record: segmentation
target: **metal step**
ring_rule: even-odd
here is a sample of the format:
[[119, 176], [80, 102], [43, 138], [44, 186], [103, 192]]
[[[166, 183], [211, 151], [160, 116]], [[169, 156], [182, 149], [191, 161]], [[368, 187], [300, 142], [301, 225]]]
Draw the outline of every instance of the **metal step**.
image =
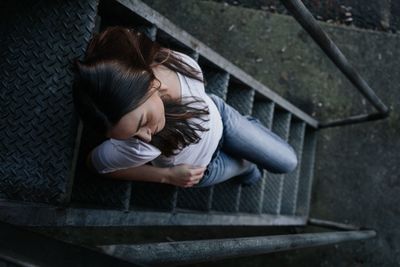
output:
[[[214, 193], [212, 207], [213, 210], [229, 212], [235, 212], [239, 211], [239, 207], [241, 191], [241, 184], [236, 181], [234, 177], [222, 183], [214, 185]], [[226, 102], [241, 113], [243, 115], [250, 115], [252, 110], [255, 90], [245, 87], [236, 83], [231, 80], [228, 90], [227, 98]]]
[[[214, 187], [210, 186], [205, 188], [179, 188], [178, 193], [178, 199], [177, 208], [201, 211], [210, 211], [212, 207], [212, 202]], [[199, 64], [202, 69], [205, 82], [205, 90], [209, 93], [213, 93], [222, 97], [225, 97], [228, 85], [229, 78], [229, 74], [221, 70], [215, 69], [213, 65], [206, 61], [200, 59]]]
[[248, 88], [247, 87], [232, 83], [229, 87], [226, 102], [238, 111], [243, 115], [251, 115], [253, 106], [255, 91], [254, 89]]
[[273, 118], [275, 106], [275, 103], [270, 100], [263, 98], [261, 99], [255, 99], [254, 105], [253, 107], [253, 111], [252, 115], [260, 120], [263, 125], [269, 129], [273, 128], [272, 127]]
[[230, 179], [224, 182], [214, 185], [214, 191], [212, 203], [212, 210], [226, 212], [238, 212], [239, 208], [240, 194], [240, 184], [234, 181], [234, 179]]
[[212, 211], [208, 212], [190, 211], [186, 210], [182, 212], [176, 208], [176, 212], [166, 211], [142, 210], [134, 210], [124, 211], [113, 209], [85, 207], [61, 207], [39, 203], [31, 203], [12, 201], [0, 201], [0, 220], [17, 225], [26, 226], [34, 226], [47, 227], [51, 226], [62, 227], [124, 227], [147, 226], [180, 226], [184, 225], [189, 226], [262, 226], [298, 226], [306, 224], [308, 218], [301, 216], [292, 216], [263, 214], [235, 213], [228, 213]]
[[[140, 25], [139, 29], [162, 45], [190, 55], [197, 60], [203, 71], [206, 91], [218, 95], [245, 115], [251, 114], [255, 92], [260, 95], [262, 99], [269, 101], [266, 110], [276, 108], [289, 116], [286, 121], [290, 121], [291, 112], [295, 112], [296, 116], [315, 126], [313, 120], [306, 116], [297, 109], [284, 101], [280, 97], [269, 92], [264, 86], [259, 84], [255, 87], [249, 86], [254, 81], [246, 77], [243, 73], [232, 67], [219, 56], [199, 42], [176, 28], [168, 21], [139, 1], [129, 3], [122, 1], [110, 1], [103, 1], [101, 14], [110, 12], [106, 17], [110, 19], [110, 14], [113, 9], [124, 15], [124, 20], [128, 21], [129, 10], [134, 10], [133, 17], [130, 21], [133, 26], [133, 22]], [[274, 191], [274, 185], [271, 181], [271, 174], [267, 174], [258, 184], [244, 189], [232, 179], [220, 184], [207, 188], [178, 188], [143, 182], [133, 182], [131, 201], [131, 210], [153, 209], [157, 210], [194, 212], [214, 210], [220, 212], [237, 212], [268, 213], [266, 202], [276, 194], [277, 199], [272, 205], [276, 207], [271, 214], [279, 214], [283, 189], [283, 175], [277, 177], [275, 184], [278, 190]], [[272, 111], [265, 116], [259, 116], [261, 121], [267, 125], [271, 123]], [[280, 131], [278, 120], [282, 116], [278, 115], [278, 119], [275, 123], [273, 131]], [[286, 106], [284, 111], [280, 106], [283, 102]], [[231, 90], [227, 90], [229, 83]], [[247, 88], [259, 88], [255, 90]], [[282, 135], [288, 135], [288, 131]], [[269, 189], [271, 193], [267, 194]]]
[[[43, 32], [48, 33], [53, 21], [62, 19], [65, 27], [74, 26], [54, 35], [33, 37], [24, 42], [19, 42], [18, 36], [33, 36], [29, 29], [31, 17], [28, 9], [23, 9], [28, 15], [13, 26], [14, 31], [7, 31], [1, 42], [7, 43], [6, 60], [0, 63], [3, 92], [0, 96], [2, 110], [7, 122], [0, 132], [5, 147], [0, 172], [2, 176], [0, 198], [66, 204], [72, 199], [71, 206], [79, 207], [88, 206], [103, 209], [109, 208], [118, 209], [143, 216], [148, 212], [157, 213], [157, 224], [192, 224], [196, 222], [226, 225], [250, 224], [265, 225], [304, 225], [306, 220], [301, 215], [307, 216], [315, 148], [315, 134], [312, 130], [318, 126], [318, 122], [260, 83], [212, 50], [177, 27], [139, 1], [107, 0], [101, 1], [98, 7], [98, 14], [101, 18], [101, 29], [115, 24], [139, 29], [151, 39], [175, 50], [188, 54], [198, 61], [204, 73], [206, 92], [218, 95], [244, 115], [252, 114], [269, 128], [286, 139], [289, 132], [289, 125], [292, 114], [305, 125], [306, 129], [300, 174], [298, 200], [295, 214], [288, 212], [288, 216], [279, 215], [280, 207], [286, 214], [286, 204], [281, 199], [284, 191], [290, 192], [297, 184], [284, 187], [283, 176], [274, 177], [268, 172], [257, 184], [244, 188], [233, 179], [209, 188], [182, 188], [156, 183], [105, 179], [86, 171], [85, 162], [87, 154], [100, 140], [79, 125], [76, 114], [59, 112], [59, 107], [73, 111], [70, 92], [72, 72], [60, 73], [59, 69], [67, 70], [69, 60], [48, 56], [40, 50], [43, 44], [52, 47], [69, 47], [65, 51], [65, 59], [82, 56], [89, 39], [95, 31], [95, 16], [97, 12], [97, 0], [58, 4], [56, 9], [46, 9], [45, 5], [36, 5], [34, 9], [44, 9], [43, 14], [49, 13], [43, 25]], [[132, 224], [147, 221], [147, 217], [132, 219]], [[205, 217], [204, 211], [216, 213], [211, 217]], [[54, 73], [60, 74], [55, 84], [53, 80]], [[20, 112], [17, 108], [24, 105], [28, 108]], [[36, 66], [52, 66], [45, 70]], [[46, 131], [41, 131], [38, 125], [45, 126]], [[42, 76], [46, 73], [52, 73], [50, 78]], [[27, 51], [24, 55], [12, 51]], [[300, 141], [293, 137], [292, 144]], [[14, 129], [23, 129], [18, 134]], [[81, 220], [77, 211], [76, 220]], [[28, 71], [36, 75], [27, 76]], [[123, 213], [120, 219], [129, 215]], [[29, 118], [25, 122], [20, 118]], [[212, 223], [206, 219], [212, 217]], [[51, 53], [59, 54], [58, 50]]]
[[[263, 213], [274, 214], [279, 214], [281, 209], [282, 201], [283, 184], [285, 175], [283, 174], [274, 174], [268, 172], [264, 190]], [[282, 139], [287, 141], [289, 136], [290, 124], [291, 119], [292, 115], [288, 112], [280, 109], [275, 108], [274, 114], [273, 118], [272, 131], [282, 138]]]
[[199, 64], [203, 71], [203, 74], [205, 82], [205, 89], [207, 93], [211, 93], [216, 95], [220, 97], [225, 100], [226, 100], [230, 75], [225, 71], [211, 68], [206, 65], [200, 61]]
[[130, 203], [130, 209], [133, 210], [149, 210], [147, 209], [158, 211], [158, 210], [165, 211], [174, 211], [177, 202], [178, 188], [172, 185], [149, 182], [144, 182], [134, 181], [132, 183], [132, 187]]
[[[262, 213], [262, 206], [264, 195], [264, 190], [267, 178], [266, 170], [264, 170], [262, 179], [256, 183], [250, 186], [246, 187], [242, 187], [241, 192], [239, 211], [243, 212], [256, 213]], [[260, 120], [263, 125], [269, 129], [271, 129], [272, 124], [274, 107], [274, 103], [269, 100], [264, 98], [260, 99], [255, 99], [254, 102], [252, 116]]]
[[[104, 136], [99, 135], [91, 129], [82, 125], [81, 120], [79, 125], [82, 129], [81, 134], [77, 164], [74, 183], [70, 205], [81, 206], [94, 206], [98, 208], [112, 208], [124, 210], [129, 210], [132, 186], [131, 181], [124, 181], [105, 178], [88, 170], [86, 164], [86, 158], [90, 151], [105, 140]], [[100, 16], [97, 16], [94, 31], [98, 32], [107, 26], [107, 20], [102, 19]]]
[[208, 187], [200, 188], [191, 187], [193, 188], [178, 188], [178, 198], [177, 209], [184, 209], [200, 211], [211, 211], [211, 206], [213, 195], [213, 186]]
[[128, 210], [129, 206], [131, 191], [131, 182], [111, 179], [103, 177], [89, 171], [86, 166], [86, 157], [91, 150], [102, 141], [102, 137], [97, 135], [87, 127], [83, 127], [83, 131], [81, 137], [81, 142], [78, 160], [71, 201], [74, 205], [77, 204], [93, 205], [98, 207], [107, 208], [113, 208], [117, 209]]
[[22, 1], [7, 1], [1, 4], [0, 15], [8, 26], [1, 28], [1, 50], [2, 59], [0, 63], [0, 112], [1, 116], [0, 137], [1, 141], [0, 150], [0, 198], [33, 202], [64, 204], [70, 202], [71, 190], [78, 152], [75, 146], [79, 141], [77, 135], [78, 121], [74, 112], [72, 101], [72, 73], [70, 69], [71, 59], [82, 56], [94, 28], [97, 5], [96, 0], [58, 1], [56, 5], [54, 1], [46, 0], [32, 4]]
[[300, 172], [300, 176], [296, 211], [296, 215], [308, 216], [310, 207], [312, 186], [314, 170], [315, 157], [317, 141], [317, 135], [316, 130], [307, 126], [305, 135], [304, 146], [302, 154], [302, 163]]
[[[209, 187], [201, 188], [179, 188], [178, 193], [178, 197], [177, 208], [193, 210], [210, 211], [212, 208], [212, 200], [214, 193], [214, 185]], [[229, 74], [221, 70], [213, 69], [214, 66], [204, 65], [208, 63], [204, 61], [200, 63], [202, 68], [204, 78], [207, 84], [205, 87], [206, 91], [210, 93], [210, 92], [225, 98], [227, 90], [229, 78]]]
[[213, 196], [213, 192], [214, 186], [209, 187], [199, 188], [191, 187], [193, 188], [178, 188], [178, 194], [177, 209], [184, 209], [200, 211], [211, 211], [211, 205]]
[[302, 155], [303, 145], [305, 134], [305, 123], [301, 121], [292, 120], [291, 127], [290, 125], [289, 143], [294, 149], [296, 153], [298, 161], [298, 164], [295, 170], [285, 175], [284, 180], [282, 195], [282, 202], [280, 214], [294, 215], [296, 211], [297, 201], [298, 188], [300, 176], [300, 171], [302, 164]]

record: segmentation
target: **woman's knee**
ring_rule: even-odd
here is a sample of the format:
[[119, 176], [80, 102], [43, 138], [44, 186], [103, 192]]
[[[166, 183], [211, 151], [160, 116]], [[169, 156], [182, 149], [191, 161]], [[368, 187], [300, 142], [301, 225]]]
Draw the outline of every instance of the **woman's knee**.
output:
[[285, 150], [283, 157], [283, 158], [279, 164], [277, 164], [273, 170], [270, 171], [273, 173], [289, 173], [295, 170], [298, 164], [298, 158], [295, 151], [294, 150], [289, 144]]
[[286, 170], [286, 172], [291, 172], [295, 170], [298, 165], [298, 158], [294, 150], [292, 148], [291, 150], [291, 154], [287, 163]]

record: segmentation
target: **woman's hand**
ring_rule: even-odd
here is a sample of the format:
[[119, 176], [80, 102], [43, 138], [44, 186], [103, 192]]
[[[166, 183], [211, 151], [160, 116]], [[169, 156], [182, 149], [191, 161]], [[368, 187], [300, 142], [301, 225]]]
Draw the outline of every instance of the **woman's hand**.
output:
[[171, 167], [170, 168], [169, 177], [167, 183], [177, 186], [184, 187], [191, 187], [199, 182], [200, 180], [203, 176], [206, 169], [206, 166], [195, 166], [187, 164], [182, 164]]

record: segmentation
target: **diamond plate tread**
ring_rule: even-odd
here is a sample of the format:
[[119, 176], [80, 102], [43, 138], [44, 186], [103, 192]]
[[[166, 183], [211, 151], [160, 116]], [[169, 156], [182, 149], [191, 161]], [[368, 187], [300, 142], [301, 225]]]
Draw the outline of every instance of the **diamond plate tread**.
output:
[[213, 186], [208, 187], [200, 188], [179, 188], [178, 195], [178, 199], [177, 208], [181, 208], [185, 209], [196, 210], [209, 211], [211, 210], [211, 206], [213, 194]]
[[313, 179], [315, 158], [315, 154], [317, 142], [317, 137], [316, 130], [310, 127], [306, 127], [306, 131], [302, 155], [302, 161], [300, 173], [299, 187], [298, 191], [297, 206], [296, 215], [308, 216], [309, 212], [311, 197], [311, 192]]
[[132, 184], [132, 190], [130, 206], [131, 210], [135, 210], [148, 209], [153, 210], [174, 211], [177, 201], [177, 197], [178, 187], [168, 184], [163, 184], [150, 182], [134, 181]]
[[131, 182], [129, 181], [116, 180], [104, 177], [91, 172], [87, 169], [85, 163], [86, 157], [93, 148], [102, 142], [104, 138], [98, 135], [87, 127], [83, 127], [81, 142], [75, 178], [72, 194], [72, 203], [82, 203], [96, 205], [106, 207], [126, 210], [129, 209], [129, 203], [131, 192]]
[[[266, 180], [264, 191], [263, 208], [262, 212], [270, 214], [279, 214], [281, 205], [284, 176], [284, 174], [279, 174], [267, 173], [267, 182]], [[282, 139], [287, 141], [289, 133], [291, 117], [291, 113], [277, 109], [275, 109], [273, 117], [272, 131], [282, 138]]]
[[97, 0], [78, 0], [74, 1], [50, 0], [36, 1], [7, 1], [2, 4], [1, 15], [7, 26], [1, 28], [1, 53], [2, 59], [0, 63], [0, 114], [2, 122], [0, 126], [1, 151], [0, 156], [0, 198], [7, 199], [57, 204], [67, 203], [70, 198], [72, 181], [74, 150], [78, 121], [72, 104], [72, 84], [73, 74], [69, 67], [73, 58], [82, 57], [94, 29], [97, 6]]
[[290, 126], [289, 143], [292, 146], [296, 153], [298, 161], [298, 164], [295, 170], [285, 175], [283, 187], [282, 198], [282, 202], [280, 214], [291, 215], [295, 215], [298, 190], [300, 170], [301, 168], [301, 162], [305, 131], [306, 126], [305, 122], [299, 121], [292, 121], [292, 125]]
[[227, 94], [227, 102], [238, 111], [243, 115], [251, 115], [252, 111], [255, 92], [255, 90], [253, 89], [230, 87]]
[[[267, 181], [267, 174], [264, 169], [263, 177], [260, 181], [250, 186], [246, 187], [242, 187], [239, 207], [239, 211], [243, 212], [254, 213], [261, 213], [262, 209], [263, 197], [265, 185]], [[274, 108], [274, 103], [268, 100], [255, 100], [254, 102], [252, 116], [260, 120], [263, 125], [269, 129], [271, 129], [272, 125], [273, 114]]]
[[240, 195], [241, 191], [241, 187], [239, 183], [233, 178], [218, 184], [214, 185], [214, 190], [211, 210], [215, 211], [230, 212], [238, 212], [239, 208]]
[[227, 96], [228, 86], [230, 77], [229, 73], [228, 73], [224, 71], [220, 71], [213, 69], [208, 69], [204, 67], [202, 67], [205, 81], [205, 89], [207, 93], [211, 93], [216, 95], [220, 97], [225, 100], [226, 100]]

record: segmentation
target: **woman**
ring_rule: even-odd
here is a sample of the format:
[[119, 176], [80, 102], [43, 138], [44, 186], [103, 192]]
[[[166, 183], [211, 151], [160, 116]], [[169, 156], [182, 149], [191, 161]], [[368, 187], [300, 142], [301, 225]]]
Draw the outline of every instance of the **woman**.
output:
[[74, 69], [76, 74], [73, 91], [74, 104], [84, 123], [89, 125], [109, 139], [93, 149], [88, 158], [88, 166], [96, 172], [112, 178], [166, 183], [183, 187], [203, 187], [219, 183], [236, 176], [245, 185], [253, 184], [262, 177], [260, 168], [276, 173], [291, 172], [297, 165], [296, 154], [289, 145], [250, 116], [243, 116], [215, 95], [205, 93], [202, 72], [197, 62], [185, 54], [162, 47], [136, 31], [121, 27], [110, 27], [93, 37], [88, 46], [84, 61], [75, 61]]

